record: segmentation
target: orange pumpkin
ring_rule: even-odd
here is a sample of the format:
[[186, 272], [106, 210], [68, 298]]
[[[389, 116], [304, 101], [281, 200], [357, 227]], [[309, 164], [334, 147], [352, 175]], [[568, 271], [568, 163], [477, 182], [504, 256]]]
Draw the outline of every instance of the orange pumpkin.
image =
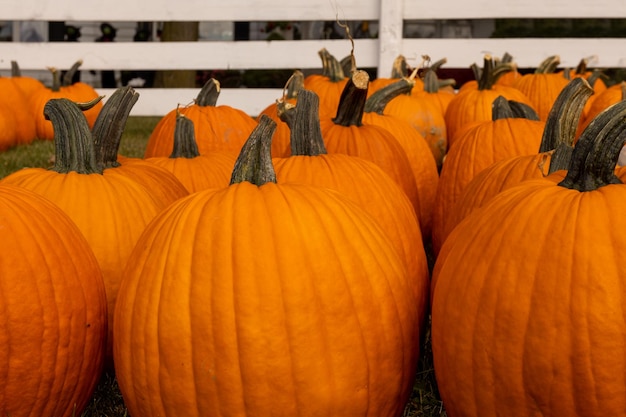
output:
[[304, 410], [312, 415], [389, 417], [401, 415], [413, 385], [418, 337], [417, 312], [402, 259], [379, 225], [356, 204], [337, 192], [307, 184], [278, 184], [272, 171], [269, 139], [274, 130], [271, 118], [263, 116], [244, 147], [233, 172], [233, 180], [227, 188], [197, 192], [173, 204], [147, 227], [128, 262], [116, 309], [115, 326], [115, 365], [120, 389], [131, 415], [150, 417], [171, 415], [191, 417], [220, 414], [224, 408], [234, 415], [296, 415]]
[[174, 147], [169, 157], [153, 157], [145, 159], [146, 162], [152, 163], [169, 171], [185, 186], [189, 193], [211, 188], [219, 188], [226, 187], [229, 183], [236, 157], [230, 152], [213, 151], [200, 155], [195, 138], [193, 121], [180, 113], [177, 118], [177, 123], [174, 135]]
[[382, 127], [372, 124], [366, 124], [362, 121], [369, 80], [369, 76], [365, 71], [359, 70], [351, 76], [339, 104], [336, 117], [334, 118], [320, 114], [320, 122], [322, 134], [326, 148], [329, 154], [340, 153], [361, 157], [375, 163], [380, 167], [397, 182], [409, 198], [413, 205], [417, 216], [421, 213], [420, 198], [411, 164], [403, 147], [390, 131]]
[[1, 185], [0, 190], [0, 226], [3, 231], [0, 243], [0, 362], [0, 413], [4, 416], [48, 416], [73, 417], [81, 414], [91, 398], [102, 372], [107, 323], [107, 309], [102, 274], [93, 252], [78, 228], [64, 212], [48, 200], [33, 192], [15, 186]]
[[426, 296], [429, 285], [429, 274], [427, 260], [419, 221], [411, 203], [407, 196], [393, 179], [375, 164], [362, 158], [338, 153], [327, 154], [319, 125], [319, 99], [315, 93], [307, 90], [302, 90], [291, 126], [291, 139], [292, 149], [291, 156], [284, 158], [272, 158], [278, 183], [303, 183], [333, 189], [345, 195], [358, 204], [376, 220], [387, 233], [405, 261], [411, 281], [411, 287], [414, 291], [422, 323], [426, 315]]
[[[53, 77], [52, 86], [36, 92], [30, 96], [30, 105], [35, 116], [35, 122], [37, 138], [45, 140], [54, 140], [54, 130], [51, 121], [47, 120], [44, 114], [44, 109], [47, 102], [52, 99], [63, 98], [76, 102], [90, 102], [97, 98], [98, 94], [94, 88], [88, 84], [81, 82], [72, 83], [72, 76], [83, 62], [78, 60], [65, 75], [62, 81], [59, 71], [55, 68], [49, 68]], [[95, 121], [103, 105], [102, 102], [98, 102], [90, 108], [84, 111], [84, 115], [90, 128], [95, 124]]]
[[492, 119], [492, 104], [497, 97], [502, 96], [507, 99], [528, 105], [534, 108], [532, 104], [525, 94], [513, 87], [495, 84], [499, 74], [505, 71], [505, 67], [497, 67], [494, 58], [490, 55], [485, 55], [483, 68], [478, 72], [480, 78], [473, 84], [466, 83], [467, 87], [461, 89], [455, 97], [448, 105], [445, 115], [448, 150], [452, 147], [460, 130], [469, 123], [489, 121]]
[[574, 79], [564, 89], [556, 101], [546, 123], [538, 153], [533, 155], [521, 155], [503, 159], [489, 166], [476, 175], [466, 186], [455, 203], [445, 224], [443, 236], [443, 241], [459, 223], [472, 212], [483, 206], [492, 198], [499, 193], [528, 179], [540, 179], [556, 171], [565, 170], [569, 164], [573, 147], [576, 137], [576, 127], [588, 97], [592, 95], [593, 91], [589, 84], [583, 79]]
[[622, 262], [626, 253], [626, 220], [620, 208], [626, 206], [626, 186], [615, 177], [615, 162], [624, 142], [626, 102], [621, 102], [594, 120], [577, 142], [565, 180], [557, 183], [548, 179], [530, 180], [497, 195], [486, 205], [463, 220], [450, 235], [440, 253], [433, 275], [432, 330], [432, 349], [438, 388], [449, 415], [464, 417], [507, 416], [593, 416], [620, 415], [626, 407], [626, 388], [622, 371], [626, 366], [624, 307], [626, 270]]
[[546, 120], [551, 109], [558, 96], [564, 87], [568, 84], [569, 80], [563, 74], [555, 71], [560, 63], [560, 56], [550, 56], [543, 61], [532, 73], [525, 74], [515, 82], [514, 87], [523, 93], [529, 99], [531, 104], [536, 111], [541, 120]]
[[344, 72], [340, 63], [326, 48], [322, 48], [318, 53], [322, 61], [322, 74], [310, 74], [304, 78], [304, 88], [315, 92], [320, 98], [320, 117], [328, 115], [332, 117], [336, 114], [341, 95], [349, 79]]
[[513, 156], [535, 154], [540, 145], [545, 123], [536, 119], [531, 119], [515, 113], [506, 99], [501, 96], [493, 103], [493, 120], [473, 123], [467, 126], [458, 133], [457, 141], [450, 147], [441, 171], [433, 212], [432, 227], [432, 241], [433, 249], [437, 254], [445, 238], [446, 223], [455, 204], [464, 189], [477, 174], [499, 160], [505, 159]]
[[[89, 243], [102, 270], [107, 297], [109, 317], [109, 331], [107, 355], [107, 366], [112, 367], [112, 321], [117, 294], [125, 263], [136, 241], [148, 222], [179, 196], [171, 196], [166, 200], [160, 198], [160, 189], [155, 184], [150, 188], [145, 186], [146, 182], [135, 180], [117, 167], [106, 168], [97, 162], [98, 158], [95, 152], [94, 138], [79, 107], [68, 99], [51, 99], [45, 107], [46, 116], [50, 118], [55, 130], [55, 164], [52, 169], [30, 168], [19, 170], [3, 178], [1, 183], [19, 186], [44, 196], [61, 208], [74, 221]], [[126, 93], [134, 93], [127, 87], [119, 92], [123, 93], [110, 98], [101, 114], [110, 123], [104, 123], [116, 135], [121, 136], [122, 129], [115, 129], [126, 120], [109, 119], [108, 115], [116, 113], [119, 95], [126, 97]], [[101, 136], [106, 130], [96, 129], [99, 143], [103, 140]], [[129, 106], [120, 111], [126, 115], [130, 110]], [[123, 103], [132, 107], [132, 99]]]
[[144, 155], [145, 158], [160, 156], [167, 157], [172, 152], [177, 113], [181, 113], [193, 121], [197, 143], [200, 154], [216, 150], [232, 152], [237, 155], [248, 136], [256, 125], [255, 119], [240, 109], [226, 105], [217, 105], [220, 92], [220, 82], [213, 78], [208, 80], [199, 92], [193, 104], [173, 109], [161, 118], [153, 130], [149, 138]]

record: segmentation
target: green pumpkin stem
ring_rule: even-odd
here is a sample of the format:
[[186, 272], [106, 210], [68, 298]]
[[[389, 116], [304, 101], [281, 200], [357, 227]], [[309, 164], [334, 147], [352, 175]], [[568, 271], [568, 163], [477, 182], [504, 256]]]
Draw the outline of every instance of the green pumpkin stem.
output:
[[392, 65], [391, 74], [390, 78], [395, 79], [399, 79], [407, 77], [412, 71], [406, 60], [406, 57], [403, 55], [398, 55], [395, 59]]
[[509, 118], [523, 118], [531, 120], [539, 120], [539, 117], [535, 111], [531, 107], [526, 104], [512, 100], [508, 100], [503, 96], [498, 96], [492, 104], [492, 121]]
[[215, 107], [220, 93], [220, 84], [218, 80], [211, 78], [205, 83], [199, 92], [195, 100], [195, 104], [203, 107], [207, 106], [211, 107]]
[[276, 174], [272, 163], [271, 150], [271, 142], [272, 136], [276, 128], [276, 122], [272, 120], [269, 116], [263, 114], [259, 119], [258, 123], [243, 146], [234, 166], [230, 184], [234, 184], [246, 181], [259, 186], [269, 182], [276, 183]]
[[315, 156], [323, 154], [327, 154], [321, 130], [319, 115], [319, 98], [317, 94], [309, 90], [303, 90], [300, 94], [295, 110], [292, 122], [290, 135], [291, 153], [292, 156], [298, 155]]
[[341, 81], [346, 78], [345, 73], [340, 62], [325, 48], [322, 48], [318, 53], [322, 61], [322, 75], [328, 77], [331, 82], [337, 82]]
[[21, 77], [21, 70], [17, 62], [18, 61], [12, 60], [11, 63], [11, 76], [14, 77]]
[[186, 158], [191, 159], [200, 156], [200, 153], [197, 144], [194, 127], [194, 122], [181, 113], [177, 113], [174, 134], [173, 150], [169, 157], [172, 158]]
[[96, 155], [96, 161], [101, 170], [121, 165], [117, 162], [119, 148], [128, 117], [132, 108], [139, 98], [139, 94], [130, 86], [125, 86], [117, 89], [114, 92], [103, 106], [93, 126], [92, 131]]
[[415, 81], [411, 78], [403, 77], [403, 78], [375, 91], [365, 102], [364, 112], [374, 112], [378, 114], [384, 114], [384, 110], [389, 102], [396, 97], [405, 94], [410, 94], [415, 83]]
[[[51, 121], [54, 131], [55, 153], [55, 163], [51, 170], [60, 173], [76, 172], [80, 174], [102, 173], [96, 162], [94, 145], [92, 135], [87, 121], [81, 109], [77, 104], [66, 98], [50, 99], [44, 106], [44, 116]], [[100, 101], [101, 97], [89, 103]]]
[[75, 74], [78, 72], [79, 68], [82, 64], [82, 60], [77, 60], [72, 66], [63, 76], [62, 81], [62, 86], [69, 86], [73, 84], [73, 79]]
[[495, 65], [495, 61], [491, 55], [487, 54], [484, 58], [482, 71], [480, 71], [480, 76], [478, 79], [478, 90], [491, 90], [499, 77], [505, 73], [511, 71], [513, 65], [509, 64], [503, 64]]
[[546, 121], [540, 146], [539, 152], [542, 153], [554, 150], [551, 158], [549, 174], [558, 170], [567, 169], [570, 161], [579, 121], [586, 102], [593, 93], [593, 89], [584, 78], [578, 77], [568, 83], [557, 97], [551, 109]]
[[560, 64], [560, 58], [557, 54], [553, 56], [550, 56], [540, 63], [533, 73], [537, 74], [549, 74], [554, 73]]
[[564, 180], [560, 182], [559, 186], [580, 191], [593, 191], [610, 184], [621, 184], [622, 182], [615, 174], [615, 169], [620, 152], [626, 141], [626, 101], [621, 101], [611, 106], [595, 117], [585, 129], [579, 138], [573, 151], [568, 171]]
[[368, 73], [362, 70], [357, 70], [352, 74], [342, 92], [336, 116], [333, 120], [335, 124], [343, 126], [361, 126], [368, 89], [369, 83], [369, 77]]

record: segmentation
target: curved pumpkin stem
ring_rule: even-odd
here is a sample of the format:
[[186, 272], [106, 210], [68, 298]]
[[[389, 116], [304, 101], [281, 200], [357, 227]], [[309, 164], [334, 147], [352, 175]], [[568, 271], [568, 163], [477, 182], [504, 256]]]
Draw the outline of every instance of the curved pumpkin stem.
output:
[[296, 99], [300, 91], [304, 89], [304, 76], [303, 72], [299, 70], [295, 70], [287, 81], [283, 89], [282, 101], [285, 101], [289, 99]]
[[218, 80], [211, 78], [204, 84], [197, 96], [195, 100], [195, 104], [203, 107], [208, 106], [212, 107], [216, 106], [219, 97], [220, 91], [220, 84]]
[[343, 90], [338, 107], [337, 114], [333, 121], [335, 124], [343, 126], [362, 126], [362, 120], [367, 94], [369, 83], [369, 77], [368, 73], [362, 70], [357, 70], [352, 75]]
[[539, 64], [539, 66], [535, 69], [534, 73], [539, 74], [550, 74], [555, 72], [557, 68], [560, 64], [560, 58], [558, 55], [554, 55], [547, 58]]
[[395, 59], [392, 65], [391, 74], [390, 78], [396, 78], [400, 79], [408, 76], [412, 72], [410, 67], [408, 64], [404, 55], [398, 55]]
[[96, 155], [96, 162], [101, 169], [104, 169], [120, 165], [117, 159], [122, 136], [131, 110], [139, 98], [139, 94], [130, 86], [117, 88], [115, 91], [103, 106], [93, 126], [92, 131]]
[[495, 121], [500, 119], [513, 118], [523, 118], [531, 120], [539, 120], [539, 117], [535, 111], [529, 105], [512, 100], [508, 100], [503, 96], [498, 96], [492, 104], [492, 120]]
[[186, 158], [191, 159], [200, 156], [200, 153], [197, 144], [194, 127], [194, 122], [181, 113], [177, 113], [174, 133], [173, 150], [169, 157], [172, 158]]
[[271, 142], [272, 136], [276, 128], [276, 122], [272, 120], [269, 116], [262, 114], [258, 123], [243, 146], [234, 166], [230, 184], [234, 184], [246, 181], [259, 186], [269, 182], [276, 183], [276, 174], [272, 163], [271, 150]]
[[569, 170], [564, 180], [560, 182], [559, 186], [580, 191], [592, 191], [610, 184], [622, 184], [621, 180], [615, 175], [615, 168], [620, 152], [626, 141], [626, 101], [621, 101], [607, 109], [594, 118], [581, 135], [573, 151]]
[[341, 64], [326, 48], [322, 48], [318, 53], [322, 61], [322, 75], [328, 77], [331, 82], [338, 82], [343, 80], [346, 76]]
[[477, 68], [479, 67], [473, 67], [475, 75], [479, 74], [479, 78], [477, 78], [478, 84], [478, 90], [491, 90], [499, 77], [515, 68], [513, 64], [509, 63], [499, 63], [497, 66], [494, 59], [491, 55], [487, 54], [484, 58], [482, 71]]
[[[92, 135], [87, 121], [81, 109], [77, 104], [66, 98], [50, 99], [44, 106], [44, 116], [52, 123], [54, 130], [55, 154], [55, 163], [51, 170], [60, 173], [76, 172], [80, 174], [91, 174], [95, 173], [102, 174], [102, 170], [97, 167]], [[102, 98], [100, 97], [89, 103], [93, 106]]]
[[82, 60], [77, 60], [72, 66], [64, 75], [62, 81], [62, 86], [69, 86], [73, 84], [73, 78], [75, 74], [76, 74], [83, 62]]
[[296, 105], [290, 137], [291, 145], [291, 156], [300, 155], [315, 156], [327, 153], [322, 135], [319, 117], [319, 98], [317, 94], [308, 90], [303, 90]]
[[586, 102], [593, 93], [593, 89], [584, 78], [578, 77], [568, 83], [557, 97], [553, 105], [546, 121], [546, 125], [544, 129], [539, 151], [541, 153], [555, 150], [551, 158], [549, 173], [568, 168], [572, 152], [578, 124], [580, 118]]
[[397, 81], [377, 90], [365, 101], [364, 112], [374, 112], [378, 114], [384, 114], [384, 109], [391, 100], [396, 97], [403, 94], [410, 94], [415, 83], [415, 81], [411, 78], [403, 77]]

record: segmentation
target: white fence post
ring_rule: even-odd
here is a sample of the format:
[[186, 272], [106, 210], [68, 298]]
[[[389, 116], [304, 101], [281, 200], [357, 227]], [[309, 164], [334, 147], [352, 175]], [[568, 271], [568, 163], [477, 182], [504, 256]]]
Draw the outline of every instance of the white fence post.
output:
[[403, 25], [403, 18], [404, 0], [380, 0], [380, 7], [379, 34], [378, 38], [379, 42], [378, 57], [378, 77], [388, 77], [391, 71], [392, 65], [396, 57], [402, 53]]

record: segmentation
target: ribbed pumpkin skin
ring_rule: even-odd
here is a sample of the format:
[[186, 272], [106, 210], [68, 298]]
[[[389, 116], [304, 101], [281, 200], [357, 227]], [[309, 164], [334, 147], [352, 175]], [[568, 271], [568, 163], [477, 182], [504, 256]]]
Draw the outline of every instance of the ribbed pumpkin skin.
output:
[[116, 310], [114, 352], [117, 378], [131, 416], [162, 416], [400, 416], [411, 389], [416, 363], [416, 309], [406, 283], [406, 270], [392, 245], [373, 221], [346, 199], [315, 186], [268, 184], [258, 187], [244, 181], [221, 190], [199, 192], [172, 205], [147, 228], [128, 263]]
[[426, 315], [427, 297], [430, 280], [427, 260], [419, 222], [409, 199], [396, 183], [374, 163], [355, 156], [339, 154], [312, 156], [293, 156], [286, 158], [274, 158], [273, 162], [279, 183], [300, 183], [323, 187], [338, 191], [356, 203], [374, 218], [388, 235], [397, 248], [400, 254], [406, 261], [409, 274], [411, 280], [410, 285], [415, 295], [421, 316], [420, 323], [424, 323]]
[[593, 417], [624, 414], [626, 400], [625, 289], [626, 269], [622, 266], [626, 253], [625, 218], [620, 207], [626, 206], [626, 188], [623, 184], [605, 186], [593, 192], [580, 192], [563, 188], [547, 180], [530, 180], [495, 197], [482, 209], [466, 218], [450, 235], [443, 247], [434, 270], [434, 292], [432, 315], [432, 346], [438, 386], [448, 414], [452, 417], [531, 416], [557, 417], [566, 416]]
[[555, 73], [540, 74], [530, 73], [522, 76], [515, 82], [514, 87], [523, 93], [527, 97], [539, 116], [541, 120], [546, 120], [551, 109], [556, 99], [565, 86], [568, 84], [569, 80], [564, 77], [563, 74]]
[[[31, 168], [17, 171], [4, 178], [0, 183], [16, 185], [33, 191], [49, 199], [70, 216], [90, 244], [102, 270], [107, 296], [109, 320], [112, 320], [117, 293], [126, 261], [145, 226], [172, 201], [162, 201], [140, 183], [121, 174], [114, 168], [105, 170], [103, 175], [97, 174], [86, 175], [73, 172], [62, 174], [43, 169]], [[112, 347], [110, 344], [108, 355], [110, 360]], [[108, 333], [113, 334], [111, 325]]]
[[3, 230], [0, 247], [0, 415], [16, 417], [34, 417], [49, 416], [68, 417], [80, 414], [90, 399], [102, 371], [106, 333], [106, 301], [101, 272], [93, 253], [78, 229], [60, 209], [39, 195], [16, 187], [0, 186], [0, 226]]
[[505, 118], [493, 121], [476, 122], [465, 127], [459, 134], [458, 141], [450, 149], [440, 175], [433, 213], [432, 233], [433, 247], [436, 252], [440, 249], [444, 239], [444, 233], [449, 216], [456, 202], [466, 186], [476, 175], [497, 161], [520, 155], [535, 155], [540, 146], [544, 128], [545, 122], [520, 118]]
[[205, 106], [194, 104], [184, 108], [174, 109], [161, 118], [153, 130], [148, 140], [144, 157], [169, 156], [173, 150], [174, 133], [177, 111], [194, 121], [194, 128], [198, 149], [201, 154], [216, 150], [233, 152], [236, 156], [257, 123], [253, 118], [241, 110], [227, 105]]

